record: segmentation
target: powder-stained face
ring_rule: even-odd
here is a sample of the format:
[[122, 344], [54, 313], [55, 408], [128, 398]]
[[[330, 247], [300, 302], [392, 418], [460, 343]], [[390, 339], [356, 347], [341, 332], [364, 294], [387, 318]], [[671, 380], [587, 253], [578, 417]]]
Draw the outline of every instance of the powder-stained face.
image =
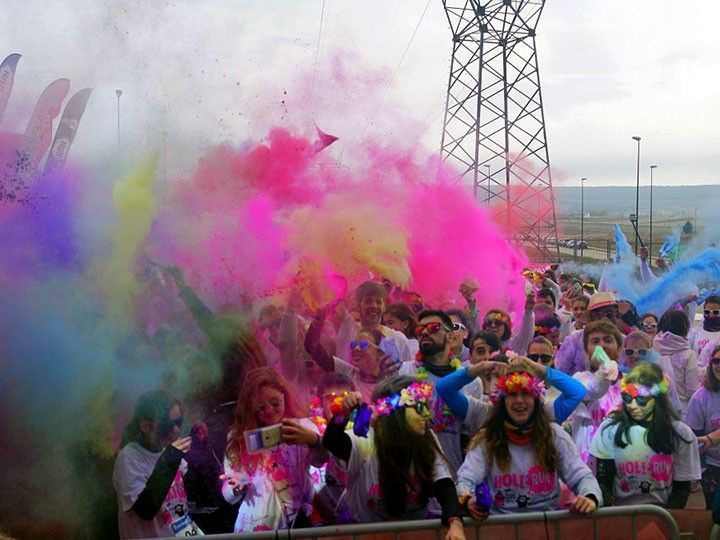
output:
[[284, 416], [285, 412], [285, 402], [283, 393], [276, 389], [268, 386], [262, 386], [253, 397], [252, 403], [258, 422], [261, 426], [267, 426], [280, 423]]
[[[642, 396], [638, 396], [630, 401], [630, 403], [625, 403], [625, 408], [633, 420], [641, 422], [651, 418], [656, 404], [656, 399], [651, 396], [644, 397]], [[625, 398], [626, 394], [623, 395], [624, 400], [629, 398]]]
[[418, 435], [424, 435], [427, 428], [427, 422], [429, 418], [429, 413], [426, 407], [422, 415], [414, 407], [405, 407], [404, 409], [405, 419], [411, 431]]

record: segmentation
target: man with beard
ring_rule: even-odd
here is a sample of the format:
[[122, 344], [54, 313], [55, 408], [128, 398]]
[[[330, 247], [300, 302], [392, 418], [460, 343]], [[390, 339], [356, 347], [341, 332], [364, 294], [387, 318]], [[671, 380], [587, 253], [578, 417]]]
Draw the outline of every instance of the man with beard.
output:
[[[461, 422], [437, 394], [435, 387], [437, 380], [462, 368], [461, 360], [451, 356], [451, 342], [449, 338], [452, 331], [452, 320], [445, 312], [437, 310], [426, 310], [419, 314], [416, 332], [419, 342], [419, 352], [415, 360], [404, 362], [399, 370], [401, 375], [414, 376], [421, 380], [426, 380], [433, 386], [432, 413], [431, 426], [437, 437], [454, 475], [462, 461], [460, 434]], [[464, 391], [476, 396], [482, 391], [477, 380], [465, 387]]]
[[697, 353], [698, 359], [702, 357], [701, 353], [705, 346], [709, 343], [720, 339], [720, 296], [712, 295], [706, 299], [703, 306], [704, 310], [704, 317], [702, 327], [693, 327], [690, 331], [687, 338], [691, 348]]

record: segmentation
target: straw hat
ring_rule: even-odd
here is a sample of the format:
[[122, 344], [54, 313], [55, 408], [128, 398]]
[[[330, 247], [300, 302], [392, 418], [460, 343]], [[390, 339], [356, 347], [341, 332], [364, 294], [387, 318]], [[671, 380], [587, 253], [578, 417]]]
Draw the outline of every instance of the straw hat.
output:
[[615, 306], [619, 306], [619, 303], [614, 293], [610, 292], [597, 292], [591, 296], [586, 310], [579, 317], [583, 322], [588, 323], [590, 322], [590, 312], [594, 310]]
[[618, 306], [618, 301], [614, 293], [610, 292], [597, 292], [591, 296], [587, 307], [587, 311], [590, 311], [610, 306]]

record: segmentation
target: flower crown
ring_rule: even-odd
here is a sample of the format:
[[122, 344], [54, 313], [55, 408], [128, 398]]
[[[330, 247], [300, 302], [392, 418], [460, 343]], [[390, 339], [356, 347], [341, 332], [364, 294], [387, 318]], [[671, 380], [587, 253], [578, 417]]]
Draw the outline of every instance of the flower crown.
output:
[[545, 336], [550, 334], [555, 333], [560, 331], [560, 327], [556, 326], [551, 326], [551, 327], [540, 325], [535, 325], [534, 330], [535, 334]]
[[545, 392], [545, 388], [542, 380], [527, 373], [523, 372], [516, 372], [506, 375], [500, 376], [491, 397], [492, 404], [496, 404], [504, 397], [509, 394], [515, 394], [524, 391], [532, 395], [536, 399], [542, 399]]
[[429, 403], [433, 393], [433, 389], [431, 385], [425, 382], [415, 381], [407, 387], [402, 389], [400, 392], [377, 400], [374, 409], [375, 416], [385, 416], [390, 414], [399, 408], [408, 407], [413, 407], [419, 404], [422, 404], [429, 409]]
[[508, 323], [509, 321], [509, 317], [503, 313], [498, 311], [490, 311], [485, 317], [486, 320], [495, 320], [500, 321], [504, 323]]
[[657, 396], [663, 394], [667, 394], [669, 386], [669, 380], [666, 374], [664, 375], [663, 380], [650, 386], [633, 383], [629, 383], [622, 379], [620, 383], [622, 393], [626, 393], [633, 397], [644, 396]]

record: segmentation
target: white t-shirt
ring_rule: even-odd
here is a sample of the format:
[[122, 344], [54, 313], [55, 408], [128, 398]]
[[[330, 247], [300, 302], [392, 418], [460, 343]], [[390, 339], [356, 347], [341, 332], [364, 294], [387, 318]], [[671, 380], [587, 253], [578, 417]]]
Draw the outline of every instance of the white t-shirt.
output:
[[[692, 429], [707, 434], [720, 428], [720, 392], [710, 391], [701, 386], [693, 395], [689, 403], [685, 419], [685, 423]], [[706, 463], [716, 467], [720, 467], [720, 446], [715, 445], [706, 451]]]
[[606, 419], [601, 426], [591, 444], [591, 453], [598, 459], [614, 460], [616, 467], [616, 473], [613, 485], [613, 490], [616, 505], [656, 504], [666, 507], [671, 490], [673, 481], [692, 481], [700, 478], [701, 474], [700, 460], [695, 436], [687, 425], [679, 421], [673, 421], [673, 427], [682, 438], [673, 454], [658, 454], [646, 444], [646, 428], [636, 424], [632, 425], [628, 433], [631, 442], [624, 448], [615, 447], [614, 436], [620, 424], [611, 424], [611, 419]]
[[588, 467], [580, 458], [571, 438], [559, 425], [551, 423], [553, 442], [558, 454], [558, 471], [545, 471], [536, 461], [532, 444], [520, 445], [508, 443], [511, 461], [508, 471], [502, 471], [494, 460], [490, 461], [483, 442], [469, 451], [458, 473], [457, 491], [459, 495], [474, 494], [475, 486], [486, 481], [493, 495], [493, 505], [490, 510], [492, 514], [543, 511], [559, 508], [560, 498], [559, 478], [574, 492], [585, 496], [592, 493], [602, 505], [601, 490], [594, 476]]
[[572, 427], [572, 437], [583, 461], [590, 464], [594, 469], [594, 463], [591, 458], [590, 445], [595, 434], [608, 413], [619, 407], [622, 402], [620, 392], [619, 384], [612, 384], [603, 374], [602, 369], [594, 373], [590, 371], [577, 372], [572, 376], [587, 388], [587, 394], [572, 414], [569, 420]]
[[[347, 502], [352, 518], [358, 522], [383, 521], [401, 519], [423, 519], [427, 517], [429, 507], [421, 501], [419, 495], [419, 482], [417, 482], [417, 491], [408, 493], [405, 511], [402, 516], [390, 516], [387, 512], [381, 496], [379, 481], [379, 469], [372, 429], [367, 438], [359, 437], [350, 432], [346, 432], [351, 439], [352, 447], [348, 468]], [[444, 478], [451, 478], [445, 459], [439, 452], [435, 459], [433, 478], [435, 482]], [[415, 477], [411, 473], [411, 480]]]
[[698, 359], [700, 359], [702, 355], [701, 354], [705, 346], [714, 341], [720, 339], [720, 331], [712, 332], [706, 330], [701, 326], [691, 328], [688, 334], [687, 339], [692, 350], [696, 352]]
[[[310, 465], [321, 466], [323, 463], [313, 463], [313, 456], [308, 446], [281, 444], [271, 450], [262, 452], [248, 458], [256, 460], [252, 471], [247, 467], [248, 463], [242, 462], [234, 470], [226, 455], [224, 459], [224, 469], [226, 474], [235, 473], [245, 480], [248, 488], [244, 496], [236, 496], [226, 481], [223, 485], [222, 491], [226, 500], [232, 504], [242, 500], [234, 528], [235, 532], [248, 532], [278, 528], [289, 528], [300, 510], [308, 516], [312, 513], [313, 483], [310, 474]], [[297, 421], [304, 427], [317, 432], [317, 426], [308, 419], [304, 418]]]
[[188, 516], [187, 499], [182, 477], [188, 467], [183, 459], [158, 514], [150, 521], [141, 518], [131, 509], [146, 486], [147, 481], [162, 453], [149, 451], [136, 442], [131, 442], [121, 449], [115, 461], [113, 476], [113, 484], [118, 496], [118, 521], [120, 538], [145, 538], [175, 536], [184, 536], [185, 531], [203, 534]]

